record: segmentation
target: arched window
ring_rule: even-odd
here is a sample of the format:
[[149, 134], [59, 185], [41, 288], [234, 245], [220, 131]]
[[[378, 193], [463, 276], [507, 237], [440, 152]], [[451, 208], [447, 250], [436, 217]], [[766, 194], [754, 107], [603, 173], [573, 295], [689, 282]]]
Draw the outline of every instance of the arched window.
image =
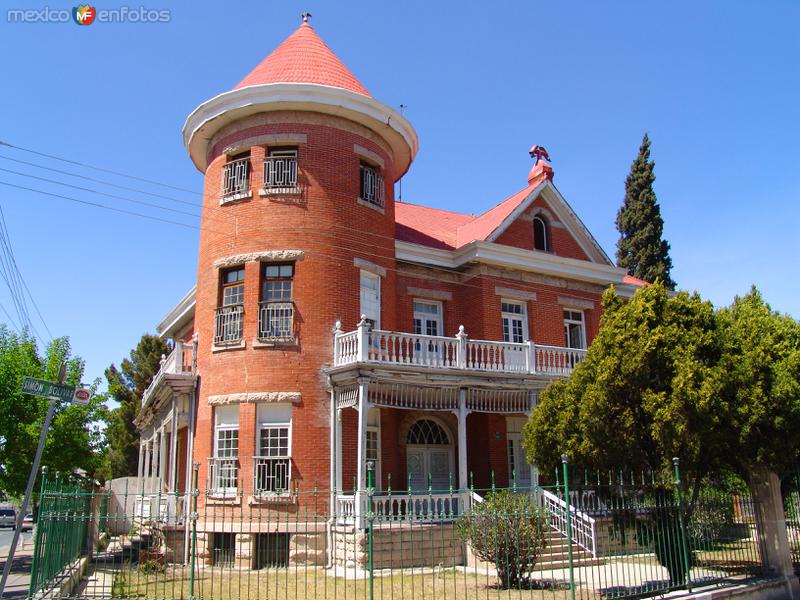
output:
[[449, 445], [450, 443], [447, 433], [438, 423], [429, 419], [422, 419], [415, 422], [410, 429], [407, 436], [407, 444], [430, 445]]
[[545, 220], [540, 216], [533, 217], [534, 239], [534, 248], [537, 250], [550, 251], [549, 229]]

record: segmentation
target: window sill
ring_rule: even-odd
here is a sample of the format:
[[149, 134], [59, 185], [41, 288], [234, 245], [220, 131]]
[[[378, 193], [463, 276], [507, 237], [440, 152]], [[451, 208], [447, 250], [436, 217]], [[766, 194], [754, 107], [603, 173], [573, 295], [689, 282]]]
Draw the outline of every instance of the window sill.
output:
[[292, 346], [297, 346], [297, 339], [293, 337], [291, 338], [253, 338], [252, 343], [253, 348], [281, 347]]
[[217, 493], [210, 492], [206, 499], [206, 505], [228, 505], [239, 506], [241, 503], [241, 497], [237, 492], [236, 496], [231, 493], [225, 494], [217, 492]]
[[253, 505], [276, 504], [294, 504], [297, 500], [296, 496], [289, 492], [283, 493], [274, 493], [266, 492], [264, 493], [251, 495], [248, 500], [248, 504]]
[[266, 188], [262, 188], [259, 192], [259, 196], [263, 197], [268, 196], [296, 195], [302, 194], [302, 188], [299, 186], [294, 186], [292, 187], [284, 187]]
[[252, 197], [252, 191], [246, 191], [248, 192], [243, 192], [232, 194], [227, 195], [222, 197], [219, 202], [220, 206], [230, 204], [242, 200], [248, 199]]
[[358, 197], [357, 199], [357, 203], [363, 206], [373, 209], [381, 214], [385, 214], [385, 208]]
[[246, 339], [242, 339], [236, 342], [220, 343], [212, 343], [212, 351], [213, 353], [226, 351], [231, 350], [244, 349], [246, 346]]

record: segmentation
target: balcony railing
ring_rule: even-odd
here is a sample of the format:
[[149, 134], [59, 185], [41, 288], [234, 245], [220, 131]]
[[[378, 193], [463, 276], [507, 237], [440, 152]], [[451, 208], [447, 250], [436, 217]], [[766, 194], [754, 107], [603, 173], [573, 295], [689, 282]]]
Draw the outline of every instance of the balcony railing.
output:
[[239, 467], [238, 458], [222, 458], [210, 457], [208, 460], [208, 467], [207, 490], [209, 494], [223, 496], [235, 496], [238, 491], [238, 473]]
[[217, 308], [215, 312], [215, 330], [214, 343], [222, 345], [236, 343], [242, 339], [243, 332], [244, 309], [243, 305], [232, 305], [223, 307]]
[[383, 209], [385, 205], [385, 196], [384, 198], [385, 184], [384, 177], [375, 169], [361, 164], [360, 169], [360, 197], [363, 201]]
[[369, 330], [367, 324], [361, 324], [356, 331], [344, 333], [338, 328], [335, 335], [333, 367], [360, 362], [488, 372], [564, 377], [570, 375], [575, 367], [585, 358], [586, 350], [536, 344], [532, 341], [517, 343], [469, 339], [462, 327], [455, 337], [433, 336], [378, 330]]
[[162, 382], [164, 375], [187, 374], [193, 374], [195, 367], [195, 357], [194, 353], [195, 349], [193, 344], [184, 344], [182, 340], [177, 340], [171, 353], [167, 356], [162, 355], [159, 371], [154, 376], [150, 384], [142, 396], [142, 406], [146, 404], [148, 399]]
[[231, 161], [225, 164], [223, 169], [222, 192], [222, 196], [230, 196], [246, 194], [250, 191], [250, 157], [247, 157]]
[[294, 307], [292, 302], [267, 302], [261, 301], [259, 305], [258, 336], [259, 340], [266, 341], [292, 341], [294, 338]]
[[287, 190], [291, 191], [297, 188], [298, 163], [296, 157], [287, 157], [269, 157], [264, 160], [264, 190], [268, 192], [275, 192]]
[[289, 495], [290, 491], [291, 475], [291, 459], [287, 457], [275, 458], [277, 457], [259, 457], [253, 457], [253, 495], [260, 496], [282, 496]]

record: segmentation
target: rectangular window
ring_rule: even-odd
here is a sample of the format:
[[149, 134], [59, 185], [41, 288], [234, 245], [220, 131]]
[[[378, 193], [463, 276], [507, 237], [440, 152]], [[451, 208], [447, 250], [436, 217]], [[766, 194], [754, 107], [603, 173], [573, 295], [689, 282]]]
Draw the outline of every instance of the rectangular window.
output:
[[215, 407], [214, 457], [210, 460], [209, 471], [209, 491], [213, 494], [237, 494], [238, 485], [239, 418], [238, 405]]
[[362, 162], [360, 165], [360, 193], [359, 198], [363, 201], [383, 209], [385, 205], [384, 191], [385, 185], [384, 177], [380, 173], [377, 167]]
[[292, 190], [297, 187], [298, 164], [296, 148], [272, 148], [267, 151], [267, 156], [264, 163], [264, 189], [276, 191], [281, 190]]
[[231, 567], [235, 564], [235, 538], [236, 534], [232, 533], [213, 533], [213, 565]]
[[236, 343], [242, 339], [244, 291], [244, 268], [240, 267], [221, 272], [220, 307], [216, 310], [215, 321], [215, 334], [214, 343], [219, 344]]
[[366, 316], [367, 321], [373, 329], [380, 329], [381, 297], [381, 280], [380, 276], [367, 271], [362, 270], [360, 274], [360, 313]]
[[586, 341], [584, 315], [582, 311], [577, 310], [565, 309], [563, 312], [564, 318], [565, 340], [565, 344], [567, 348], [586, 349]]
[[248, 151], [229, 157], [223, 168], [222, 193], [223, 196], [235, 196], [247, 194], [250, 190], [250, 152]]
[[373, 485], [377, 489], [381, 489], [381, 465], [380, 424], [380, 408], [371, 408], [368, 412], [368, 419], [366, 435], [366, 459], [367, 463], [372, 462], [374, 473]]
[[293, 298], [293, 286], [294, 264], [267, 264], [263, 266], [262, 276], [261, 299], [259, 307], [259, 340], [294, 340], [294, 326], [293, 315], [294, 311]]
[[286, 494], [290, 493], [291, 469], [291, 405], [283, 404], [259, 404], [257, 412], [258, 428], [257, 455], [254, 459], [254, 494], [259, 495]]
[[503, 335], [504, 342], [523, 343], [528, 339], [527, 316], [526, 305], [524, 303], [507, 300], [501, 300], [501, 312]]

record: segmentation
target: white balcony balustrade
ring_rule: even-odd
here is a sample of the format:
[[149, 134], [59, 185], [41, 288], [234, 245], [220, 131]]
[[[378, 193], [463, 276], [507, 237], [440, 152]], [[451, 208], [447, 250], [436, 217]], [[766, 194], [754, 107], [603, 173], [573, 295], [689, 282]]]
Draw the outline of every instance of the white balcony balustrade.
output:
[[222, 345], [236, 343], [242, 339], [243, 332], [244, 309], [243, 305], [232, 305], [223, 307], [217, 308], [215, 312], [215, 328], [214, 343]]
[[195, 367], [195, 349], [193, 344], [185, 344], [182, 340], [177, 340], [171, 353], [167, 356], [162, 355], [159, 371], [154, 376], [150, 384], [143, 394], [142, 401], [143, 407], [155, 391], [163, 382], [165, 376], [172, 375], [193, 375]]
[[222, 183], [222, 193], [223, 197], [247, 195], [250, 191], [250, 157], [229, 161], [224, 165]]
[[337, 367], [357, 363], [368, 363], [513, 374], [538, 375], [557, 377], [569, 376], [573, 370], [586, 356], [586, 350], [535, 344], [531, 341], [519, 343], [469, 339], [462, 326], [455, 337], [434, 336], [379, 330], [370, 330], [364, 321], [355, 332], [342, 332], [339, 323], [335, 332], [333, 366]]

